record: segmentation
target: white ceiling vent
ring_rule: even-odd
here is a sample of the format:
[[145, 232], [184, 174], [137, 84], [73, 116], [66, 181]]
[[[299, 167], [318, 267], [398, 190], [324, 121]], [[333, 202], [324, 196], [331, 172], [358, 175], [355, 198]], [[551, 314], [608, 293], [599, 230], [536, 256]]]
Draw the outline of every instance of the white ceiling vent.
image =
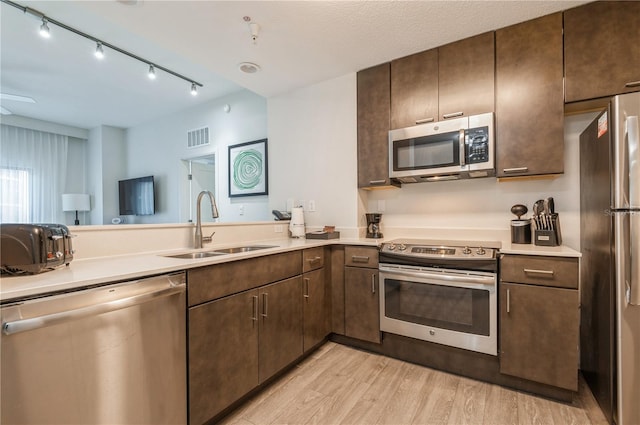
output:
[[209, 135], [209, 127], [204, 127], [202, 128], [196, 129], [188, 131], [188, 141], [187, 148], [194, 148], [210, 144]]

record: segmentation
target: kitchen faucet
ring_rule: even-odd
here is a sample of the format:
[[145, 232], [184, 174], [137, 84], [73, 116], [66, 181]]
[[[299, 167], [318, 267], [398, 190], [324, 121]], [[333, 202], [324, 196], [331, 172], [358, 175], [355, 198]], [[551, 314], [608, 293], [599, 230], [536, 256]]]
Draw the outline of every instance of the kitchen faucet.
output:
[[203, 242], [211, 242], [212, 238], [215, 233], [214, 231], [210, 236], [202, 236], [201, 211], [201, 202], [204, 195], [208, 196], [210, 200], [212, 208], [212, 218], [218, 218], [219, 216], [215, 200], [213, 194], [209, 191], [201, 191], [197, 198], [197, 219], [195, 232], [194, 239], [194, 248], [202, 248]]

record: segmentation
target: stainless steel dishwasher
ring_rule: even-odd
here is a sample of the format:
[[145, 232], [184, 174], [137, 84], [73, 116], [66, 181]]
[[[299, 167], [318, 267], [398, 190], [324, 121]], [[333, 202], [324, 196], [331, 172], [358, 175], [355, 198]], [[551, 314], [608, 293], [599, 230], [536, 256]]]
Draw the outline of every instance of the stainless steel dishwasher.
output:
[[183, 424], [187, 423], [186, 363], [186, 286], [184, 273], [176, 273], [17, 302], [1, 306], [0, 312], [2, 320], [1, 351], [1, 403], [0, 422], [4, 424]]

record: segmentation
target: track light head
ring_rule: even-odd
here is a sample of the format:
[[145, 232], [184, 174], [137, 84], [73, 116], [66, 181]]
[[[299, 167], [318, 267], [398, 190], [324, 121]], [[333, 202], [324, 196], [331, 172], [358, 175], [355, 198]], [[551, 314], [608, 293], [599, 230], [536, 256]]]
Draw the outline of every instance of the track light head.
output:
[[42, 20], [42, 24], [39, 31], [40, 35], [44, 38], [50, 38], [50, 31], [46, 18], [43, 18]]
[[154, 66], [152, 65], [149, 66], [148, 75], [149, 79], [154, 80], [156, 79], [156, 75]]
[[191, 90], [190, 92], [192, 96], [196, 96], [198, 94], [197, 89], [197, 87], [195, 83], [192, 83], [191, 86]]
[[101, 42], [97, 42], [95, 53], [96, 58], [101, 59], [105, 58], [104, 57], [104, 53], [103, 46]]

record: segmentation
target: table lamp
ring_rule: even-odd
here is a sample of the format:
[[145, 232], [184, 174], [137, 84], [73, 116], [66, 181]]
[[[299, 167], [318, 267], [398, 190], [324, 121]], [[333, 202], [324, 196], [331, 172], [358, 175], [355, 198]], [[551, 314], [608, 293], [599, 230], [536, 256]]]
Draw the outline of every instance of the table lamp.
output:
[[90, 211], [90, 194], [62, 194], [63, 211], [75, 211], [75, 220], [74, 225], [79, 225], [80, 224], [78, 216], [79, 211]]

